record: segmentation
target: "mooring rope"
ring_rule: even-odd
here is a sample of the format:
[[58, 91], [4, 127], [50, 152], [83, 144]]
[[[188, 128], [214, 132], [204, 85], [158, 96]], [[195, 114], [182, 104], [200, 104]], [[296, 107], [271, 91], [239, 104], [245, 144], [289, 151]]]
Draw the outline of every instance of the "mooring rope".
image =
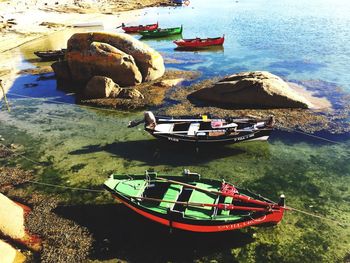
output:
[[3, 147], [9, 151], [16, 156], [20, 156], [19, 157], [27, 160], [32, 163], [39, 165], [43, 165], [42, 164], [36, 161], [35, 161], [32, 159], [25, 156], [25, 153], [18, 153], [10, 148], [3, 144], [0, 144]]
[[298, 133], [311, 137], [321, 140], [332, 143], [337, 144], [341, 144], [341, 142], [339, 142], [332, 140], [319, 136], [312, 134], [308, 133], [295, 129], [284, 127], [277, 127], [278, 129], [290, 131]]
[[[23, 182], [23, 184], [28, 183], [40, 185], [51, 187], [67, 189], [71, 190], [82, 191], [92, 192], [101, 193], [105, 193], [105, 191], [104, 190], [100, 190], [87, 188], [74, 187], [61, 185], [55, 184], [46, 183], [38, 181], [27, 180]], [[10, 179], [14, 179], [10, 176], [8, 176], [1, 174], [1, 177], [9, 178]]]

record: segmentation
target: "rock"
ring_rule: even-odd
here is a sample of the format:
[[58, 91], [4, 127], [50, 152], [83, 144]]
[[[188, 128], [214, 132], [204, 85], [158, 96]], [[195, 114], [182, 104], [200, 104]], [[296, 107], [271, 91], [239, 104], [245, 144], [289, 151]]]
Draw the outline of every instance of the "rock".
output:
[[82, 49], [75, 49], [76, 46], [71, 47], [67, 52], [66, 56], [71, 75], [74, 80], [80, 82], [87, 82], [92, 77], [98, 75], [109, 77], [115, 82], [122, 86], [132, 86], [141, 83], [142, 79], [142, 76], [132, 56], [129, 55], [108, 44], [99, 42], [92, 42], [87, 46], [83, 45]]
[[22, 263], [26, 261], [26, 258], [20, 251], [13, 247], [9, 244], [2, 240], [0, 240], [0, 259], [2, 263]]
[[37, 251], [41, 249], [41, 240], [36, 236], [29, 234], [25, 226], [25, 215], [30, 212], [30, 208], [28, 207], [12, 201], [4, 195], [0, 193], [0, 233], [5, 236], [10, 238], [13, 240], [25, 245], [29, 248]]
[[131, 88], [125, 88], [121, 90], [117, 97], [119, 98], [132, 99], [144, 99], [144, 95], [139, 91], [137, 89]]
[[56, 61], [58, 62], [54, 62], [51, 66], [55, 74], [58, 81], [69, 82], [73, 81], [72, 80], [72, 76], [71, 76], [69, 67], [67, 61]]
[[[156, 79], [160, 77], [164, 74], [165, 70], [164, 63], [162, 56], [156, 51], [145, 44], [129, 35], [120, 33], [90, 32], [92, 33], [79, 33], [75, 34], [69, 39], [67, 44], [68, 48], [67, 54], [74, 51], [81, 51], [88, 50], [92, 42], [100, 42], [108, 44], [132, 56], [134, 59], [142, 75], [143, 81], [150, 81]], [[119, 84], [121, 83], [115, 81]]]
[[119, 87], [116, 83], [114, 83], [112, 79], [107, 77], [101, 76], [95, 76], [90, 79], [90, 80], [86, 86], [83, 93], [84, 97], [90, 99], [106, 98], [112, 96], [110, 97], [115, 97], [119, 94], [121, 89]]
[[232, 75], [221, 80], [210, 87], [201, 89], [198, 90], [189, 95], [189, 97], [231, 108], [308, 108], [313, 105], [304, 97], [291, 88], [287, 83], [277, 76], [265, 71], [257, 71], [255, 72], [245, 72]]

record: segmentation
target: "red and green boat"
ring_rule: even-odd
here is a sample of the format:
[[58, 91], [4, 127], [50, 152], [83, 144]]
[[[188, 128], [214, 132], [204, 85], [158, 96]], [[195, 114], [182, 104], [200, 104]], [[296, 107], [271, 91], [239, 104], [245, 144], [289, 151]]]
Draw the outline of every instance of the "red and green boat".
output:
[[222, 46], [224, 42], [225, 39], [224, 36], [223, 37], [211, 38], [206, 38], [204, 39], [200, 38], [186, 39], [182, 39], [173, 41], [178, 47], [179, 48], [188, 48], [193, 49], [202, 48], [206, 48], [216, 46]]
[[249, 191], [236, 187], [232, 184], [216, 180], [208, 179], [201, 179], [199, 174], [184, 170], [184, 176], [171, 176], [159, 175], [153, 171], [147, 171], [141, 175], [128, 175], [112, 174], [108, 180], [104, 184], [107, 190], [119, 201], [137, 213], [153, 221], [172, 228], [195, 232], [218, 232], [227, 231], [244, 228], [249, 226], [268, 225], [273, 225], [279, 223], [282, 219], [285, 209], [284, 196], [280, 196], [280, 201], [276, 203]]
[[123, 22], [122, 27], [122, 28], [125, 32], [126, 33], [137, 33], [141, 31], [151, 30], [156, 30], [158, 27], [158, 22], [155, 24], [144, 25], [132, 26], [125, 26]]

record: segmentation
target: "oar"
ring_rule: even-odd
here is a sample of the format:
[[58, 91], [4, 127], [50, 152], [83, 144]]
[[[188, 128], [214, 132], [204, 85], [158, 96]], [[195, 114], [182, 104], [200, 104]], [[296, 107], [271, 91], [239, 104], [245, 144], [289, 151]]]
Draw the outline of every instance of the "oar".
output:
[[130, 121], [127, 127], [130, 128], [137, 126], [145, 121], [143, 120], [145, 119], [139, 119], [141, 120], [136, 120]]
[[211, 194], [226, 196], [231, 197], [236, 200], [238, 200], [244, 202], [255, 204], [265, 206], [274, 206], [280, 207], [275, 203], [272, 204], [264, 201], [263, 201], [252, 199], [251, 197], [238, 194], [233, 194], [217, 191], [204, 189], [193, 185], [177, 181], [159, 177], [156, 178], [170, 183], [182, 185], [186, 187]]
[[122, 25], [118, 26], [114, 29], [118, 29], [124, 26]]
[[223, 203], [217, 204], [201, 203], [193, 202], [173, 201], [146, 197], [128, 196], [129, 198], [138, 199], [156, 202], [164, 202], [168, 203], [177, 204], [185, 206], [206, 207], [215, 207], [222, 210], [231, 210], [252, 211], [267, 211], [270, 209], [268, 208], [247, 207], [243, 206], [236, 206], [232, 204], [227, 204]]

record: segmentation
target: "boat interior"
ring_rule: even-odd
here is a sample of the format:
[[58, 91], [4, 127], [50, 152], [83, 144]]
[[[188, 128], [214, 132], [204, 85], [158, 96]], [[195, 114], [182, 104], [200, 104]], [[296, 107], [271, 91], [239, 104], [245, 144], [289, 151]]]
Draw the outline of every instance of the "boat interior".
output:
[[[244, 216], [249, 216], [253, 213], [250, 211], [228, 210], [220, 209], [216, 207], [204, 206], [189, 206], [181, 204], [180, 202], [212, 204], [227, 204], [242, 205], [242, 202], [236, 201], [231, 197], [220, 196], [215, 194], [207, 193], [181, 185], [158, 180], [151, 181], [143, 180], [137, 180], [133, 181], [121, 181], [116, 187], [115, 191], [122, 193], [128, 193], [128, 195], [135, 197], [141, 197], [158, 199], [159, 201], [132, 198], [133, 200], [142, 206], [159, 213], [166, 214], [170, 211], [175, 213], [185, 218], [204, 219], [202, 220], [214, 219], [221, 220], [225, 218], [232, 220], [239, 220]], [[217, 191], [219, 189], [207, 184], [200, 182], [191, 182], [194, 186], [209, 190], [213, 190]], [[244, 206], [249, 206], [252, 204], [246, 204], [245, 202]]]

